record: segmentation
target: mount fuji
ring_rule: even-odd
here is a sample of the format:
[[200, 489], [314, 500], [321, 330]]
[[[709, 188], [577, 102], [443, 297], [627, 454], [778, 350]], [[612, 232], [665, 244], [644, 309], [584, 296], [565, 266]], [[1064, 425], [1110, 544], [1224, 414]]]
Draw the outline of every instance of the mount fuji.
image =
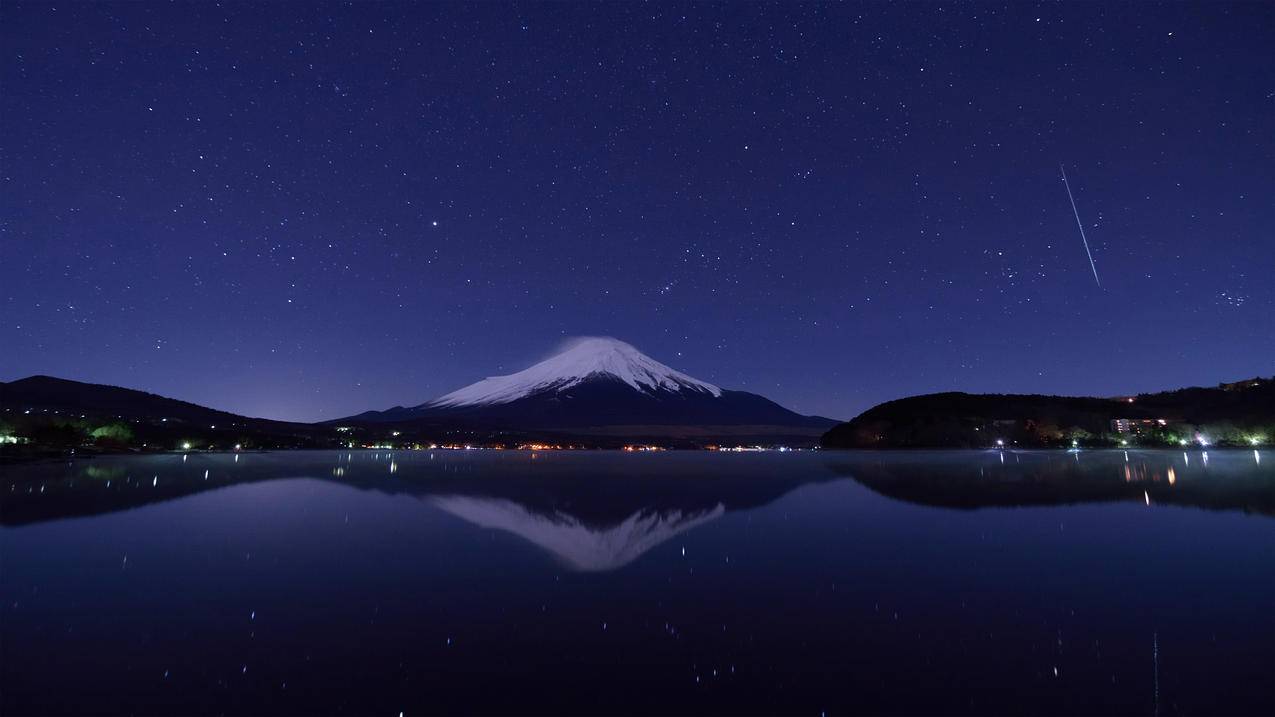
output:
[[831, 419], [797, 414], [755, 393], [727, 390], [687, 375], [649, 357], [630, 344], [610, 337], [590, 337], [575, 340], [555, 355], [515, 374], [487, 378], [416, 406], [369, 412], [341, 420], [348, 422], [453, 422], [528, 431], [551, 431], [576, 435], [632, 436], [671, 436], [706, 439], [719, 436], [782, 437], [817, 436], [837, 422]]

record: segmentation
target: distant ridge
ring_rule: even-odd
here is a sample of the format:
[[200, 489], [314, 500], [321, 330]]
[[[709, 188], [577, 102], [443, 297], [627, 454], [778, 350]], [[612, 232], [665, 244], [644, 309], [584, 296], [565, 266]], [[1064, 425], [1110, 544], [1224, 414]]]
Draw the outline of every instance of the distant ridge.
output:
[[39, 451], [102, 447], [136, 450], [171, 450], [175, 448], [306, 448], [470, 443], [505, 446], [545, 443], [614, 448], [641, 442], [689, 448], [717, 445], [761, 444], [811, 445], [818, 440], [824, 448], [997, 447], [996, 440], [1011, 446], [1225, 445], [1246, 446], [1275, 444], [1275, 379], [1256, 378], [1199, 388], [1108, 398], [947, 393], [910, 397], [881, 404], [845, 423], [797, 414], [756, 394], [720, 389], [671, 370], [631, 375], [632, 383], [605, 370], [590, 370], [582, 376], [551, 375], [549, 381], [520, 382], [498, 402], [466, 401], [438, 407], [435, 401], [316, 424], [293, 423], [248, 417], [138, 390], [39, 375], [0, 384], [0, 432], [10, 443], [0, 442], [0, 453], [42, 455]]
[[[1107, 398], [1011, 394], [974, 394], [955, 392], [922, 395], [885, 402], [828, 431], [820, 440], [824, 448], [994, 447], [998, 440], [1007, 446], [1065, 447], [1073, 445], [1248, 445], [1275, 441], [1275, 379], [1257, 378], [1205, 388], [1194, 387], [1156, 393]], [[1113, 423], [1124, 419], [1123, 429]]]
[[0, 382], [0, 405], [14, 407], [26, 405], [72, 413], [76, 412], [95, 415], [115, 415], [136, 419], [160, 419], [167, 418], [193, 422], [229, 423], [260, 422], [288, 424], [284, 422], [243, 416], [143, 391], [109, 385], [89, 383], [43, 375], [37, 375], [9, 382]]

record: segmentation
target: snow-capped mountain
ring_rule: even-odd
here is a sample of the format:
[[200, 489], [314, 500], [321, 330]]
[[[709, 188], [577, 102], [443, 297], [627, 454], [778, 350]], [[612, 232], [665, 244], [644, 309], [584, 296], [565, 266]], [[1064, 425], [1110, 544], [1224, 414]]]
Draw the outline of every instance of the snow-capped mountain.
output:
[[684, 390], [704, 392], [719, 398], [723, 392], [720, 388], [677, 371], [643, 354], [630, 344], [608, 337], [588, 337], [573, 342], [563, 351], [522, 371], [506, 376], [490, 377], [426, 403], [423, 407], [436, 408], [452, 408], [509, 403], [543, 391], [561, 392], [594, 377], [606, 377], [620, 381], [639, 392], [666, 391], [679, 392]]
[[418, 405], [365, 413], [342, 421], [382, 422], [451, 421], [517, 430], [548, 430], [577, 434], [621, 436], [815, 436], [836, 423], [830, 419], [797, 414], [761, 396], [747, 392], [726, 390], [683, 373], [647, 356], [628, 343], [607, 336], [576, 339], [558, 353], [522, 371], [504, 376], [491, 377]]

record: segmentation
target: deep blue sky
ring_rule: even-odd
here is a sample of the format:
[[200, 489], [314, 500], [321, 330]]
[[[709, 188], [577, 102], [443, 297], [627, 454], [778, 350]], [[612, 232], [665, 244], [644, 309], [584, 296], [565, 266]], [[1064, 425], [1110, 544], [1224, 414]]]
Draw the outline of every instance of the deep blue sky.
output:
[[[1275, 374], [1275, 4], [707, 5], [89, 4], [0, 4], [0, 380], [41, 373], [135, 387], [252, 415], [316, 420], [430, 398], [490, 374], [518, 370], [571, 335], [613, 334], [699, 379], [759, 392], [798, 410], [845, 418], [887, 398], [940, 390], [1112, 394]], [[1065, 161], [1103, 285], [1096, 287], [1058, 172]]]

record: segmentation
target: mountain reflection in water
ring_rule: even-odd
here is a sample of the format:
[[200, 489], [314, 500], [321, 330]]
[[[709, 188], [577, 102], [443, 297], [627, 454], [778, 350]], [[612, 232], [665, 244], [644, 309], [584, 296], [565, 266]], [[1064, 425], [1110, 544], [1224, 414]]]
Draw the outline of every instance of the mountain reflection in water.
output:
[[836, 478], [827, 468], [792, 470], [779, 455], [754, 456], [693, 454], [636, 455], [607, 452], [554, 453], [453, 451], [392, 453], [383, 451], [162, 455], [12, 466], [4, 473], [4, 500], [0, 508], [0, 524], [11, 526], [119, 511], [241, 484], [308, 477], [381, 493], [416, 496], [439, 509], [479, 527], [509, 532], [549, 552], [570, 570], [607, 571], [626, 565], [662, 542], [719, 517], [730, 511], [762, 506], [805, 483]]
[[581, 571], [603, 571], [618, 568], [634, 560], [650, 549], [679, 534], [723, 515], [726, 507], [720, 503], [711, 509], [686, 512], [678, 510], [639, 510], [615, 525], [592, 526], [569, 514], [561, 512], [552, 514], [538, 513], [510, 500], [476, 498], [464, 496], [441, 496], [430, 499], [433, 504], [443, 510], [483, 528], [503, 530], [518, 536], [557, 556], [569, 568]]
[[1275, 456], [1247, 451], [924, 452], [714, 453], [374, 451], [159, 455], [0, 466], [0, 646], [0, 714], [907, 714], [1273, 714], [1268, 665], [1275, 663], [1271, 606], [1275, 588]]
[[733, 511], [765, 505], [806, 483], [849, 478], [886, 497], [921, 505], [961, 509], [1126, 501], [1275, 515], [1275, 458], [1262, 465], [1260, 451], [1085, 451], [1006, 451], [827, 452], [819, 455], [678, 453], [638, 455], [603, 452], [301, 452], [165, 455], [108, 458], [4, 467], [0, 523], [9, 526], [123, 510], [240, 484], [291, 478], [314, 478], [381, 493], [413, 495], [476, 526], [509, 532], [543, 549], [575, 571], [604, 571], [624, 566], [666, 540]]

